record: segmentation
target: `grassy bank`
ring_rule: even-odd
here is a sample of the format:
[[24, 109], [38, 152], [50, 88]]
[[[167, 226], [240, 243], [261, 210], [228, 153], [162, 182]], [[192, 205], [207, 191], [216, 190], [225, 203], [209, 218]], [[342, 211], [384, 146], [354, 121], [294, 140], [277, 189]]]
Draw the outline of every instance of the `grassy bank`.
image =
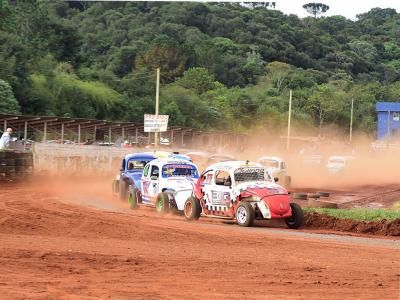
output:
[[383, 219], [390, 220], [400, 219], [400, 210], [394, 209], [369, 209], [365, 208], [349, 209], [341, 209], [319, 208], [303, 208], [305, 212], [315, 212], [342, 219], [350, 219], [364, 221], [378, 221]]

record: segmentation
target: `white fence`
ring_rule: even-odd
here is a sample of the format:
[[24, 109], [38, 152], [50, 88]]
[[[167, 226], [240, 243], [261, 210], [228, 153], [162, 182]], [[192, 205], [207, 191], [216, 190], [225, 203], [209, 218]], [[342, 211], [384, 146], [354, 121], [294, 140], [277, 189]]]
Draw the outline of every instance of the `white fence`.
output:
[[108, 146], [84, 145], [71, 145], [57, 144], [35, 143], [33, 149], [35, 166], [35, 170], [39, 172], [44, 171], [59, 175], [68, 174], [66, 175], [77, 174], [85, 175], [92, 174], [103, 175], [118, 170], [120, 166], [122, 158], [127, 154], [136, 152], [153, 151], [149, 149], [137, 148], [120, 148]]

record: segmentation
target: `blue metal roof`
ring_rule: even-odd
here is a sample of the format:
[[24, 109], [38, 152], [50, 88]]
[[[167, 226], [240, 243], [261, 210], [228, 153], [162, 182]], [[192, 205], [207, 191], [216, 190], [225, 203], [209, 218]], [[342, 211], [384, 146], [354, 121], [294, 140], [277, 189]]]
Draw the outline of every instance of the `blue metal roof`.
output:
[[125, 160], [136, 159], [136, 158], [145, 159], [154, 159], [158, 158], [154, 155], [150, 153], [134, 153], [132, 154], [128, 154], [125, 156]]
[[377, 102], [376, 105], [376, 111], [399, 111], [400, 113], [400, 102]]

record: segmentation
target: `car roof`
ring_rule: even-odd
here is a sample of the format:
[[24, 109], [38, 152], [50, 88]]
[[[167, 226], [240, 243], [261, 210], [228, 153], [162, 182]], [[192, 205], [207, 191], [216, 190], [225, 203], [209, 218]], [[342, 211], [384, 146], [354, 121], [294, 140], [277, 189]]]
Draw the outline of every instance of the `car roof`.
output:
[[174, 158], [158, 158], [152, 161], [151, 160], [151, 164], [159, 166], [163, 166], [166, 164], [185, 164], [195, 166], [197, 169], [196, 165], [189, 161], [184, 159]]
[[225, 154], [213, 154], [209, 156], [209, 158], [216, 157], [229, 158], [233, 160], [235, 159], [233, 155]]
[[239, 161], [235, 160], [233, 161], [229, 161], [219, 162], [209, 166], [206, 168], [205, 172], [212, 170], [230, 170], [228, 171], [234, 170], [240, 167], [258, 167], [266, 169], [265, 168], [265, 167], [259, 164], [254, 162], [244, 161]]
[[264, 157], [260, 157], [258, 160], [258, 161], [265, 160], [271, 160], [281, 162], [283, 161], [283, 159], [279, 157], [273, 156], [262, 156]]
[[144, 152], [140, 153], [134, 153], [128, 154], [125, 156], [125, 160], [136, 159], [134, 158], [147, 159], [156, 159], [157, 157], [152, 153], [147, 152]]
[[209, 153], [205, 152], [197, 151], [197, 152], [195, 151], [193, 152], [188, 152], [184, 154], [188, 156], [194, 155], [192, 156], [202, 156], [206, 157], [209, 156]]

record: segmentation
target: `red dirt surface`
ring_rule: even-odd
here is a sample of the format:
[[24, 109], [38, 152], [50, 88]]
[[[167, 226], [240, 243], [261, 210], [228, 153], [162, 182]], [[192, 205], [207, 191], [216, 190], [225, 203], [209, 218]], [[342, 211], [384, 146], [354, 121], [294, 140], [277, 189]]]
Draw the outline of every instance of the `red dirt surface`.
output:
[[[150, 209], [128, 210], [126, 204], [112, 198], [107, 194], [111, 187], [108, 181], [95, 182], [78, 181], [60, 184], [55, 182], [38, 182], [30, 185], [0, 185], [0, 299], [7, 299], [173, 299], [350, 299], [399, 299], [399, 250], [383, 246], [355, 244], [265, 233], [261, 230], [251, 230], [233, 225], [224, 225], [222, 221], [202, 219], [198, 222], [184, 222], [181, 216], [167, 215], [162, 217]], [[96, 199], [103, 196], [113, 210], [107, 211], [76, 204], [83, 200]]]

